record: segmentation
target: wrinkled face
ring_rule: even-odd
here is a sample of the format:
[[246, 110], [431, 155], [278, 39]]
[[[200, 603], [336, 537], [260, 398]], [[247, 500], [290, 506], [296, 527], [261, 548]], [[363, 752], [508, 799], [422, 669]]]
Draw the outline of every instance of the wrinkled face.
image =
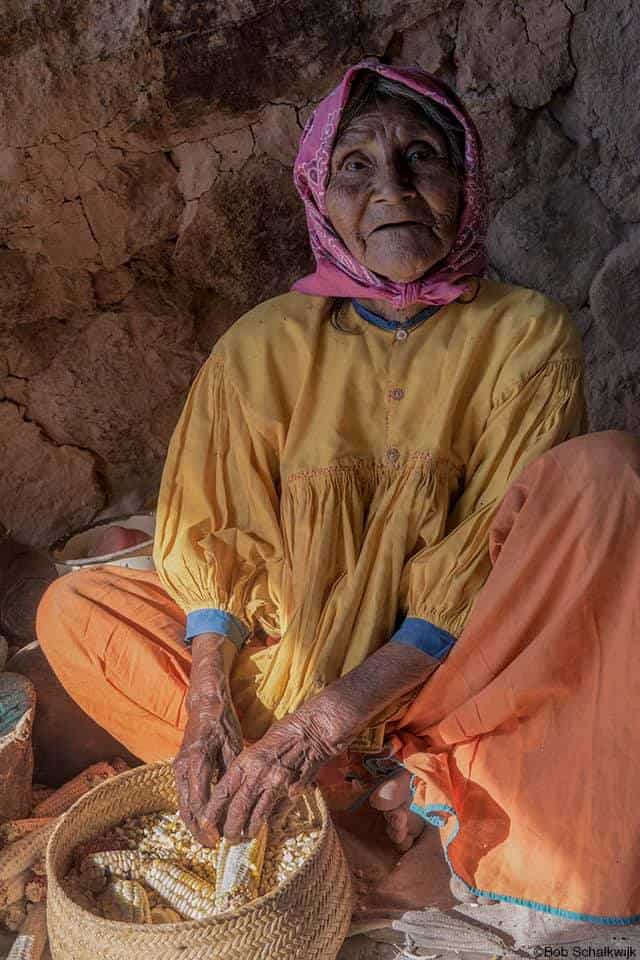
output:
[[334, 228], [352, 255], [370, 270], [396, 282], [413, 282], [448, 254], [456, 237], [461, 193], [461, 182], [449, 159], [446, 139], [437, 127], [422, 119], [413, 108], [398, 101], [386, 99], [354, 119], [335, 144], [331, 160], [331, 172], [326, 197], [327, 212]]

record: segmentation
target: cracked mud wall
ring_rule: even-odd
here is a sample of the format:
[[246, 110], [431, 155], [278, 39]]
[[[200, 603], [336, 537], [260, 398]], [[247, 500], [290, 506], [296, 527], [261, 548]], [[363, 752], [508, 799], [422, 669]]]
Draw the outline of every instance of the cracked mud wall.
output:
[[284, 290], [310, 266], [302, 209], [291, 182], [291, 164], [305, 117], [350, 64], [366, 54], [380, 54], [436, 72], [459, 89], [485, 137], [493, 219], [490, 235], [491, 276], [540, 288], [568, 305], [583, 333], [588, 364], [591, 429], [617, 427], [640, 433], [640, 110], [640, 21], [633, 0], [401, 0], [1, 0], [0, 22], [0, 521], [26, 543], [45, 546], [96, 518], [137, 509], [155, 496], [166, 446], [191, 381], [216, 339], [243, 311]]

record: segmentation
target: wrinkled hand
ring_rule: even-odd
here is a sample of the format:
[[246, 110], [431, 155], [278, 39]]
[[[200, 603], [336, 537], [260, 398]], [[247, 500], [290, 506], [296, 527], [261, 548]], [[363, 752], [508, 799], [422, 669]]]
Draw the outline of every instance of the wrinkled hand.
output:
[[273, 724], [262, 739], [244, 750], [233, 762], [224, 777], [212, 791], [206, 814], [207, 821], [215, 823], [219, 832], [232, 842], [255, 837], [262, 824], [279, 815], [282, 810], [311, 783], [320, 767], [336, 754], [336, 748], [318, 723], [304, 711], [299, 711]]
[[242, 750], [243, 744], [242, 732], [231, 698], [221, 658], [214, 649], [206, 656], [194, 657], [194, 664], [187, 702], [189, 716], [181, 747], [173, 763], [176, 781], [180, 814], [185, 824], [199, 842], [206, 846], [214, 846], [220, 837], [214, 822], [207, 817], [206, 808], [210, 798], [212, 780], [219, 780]]

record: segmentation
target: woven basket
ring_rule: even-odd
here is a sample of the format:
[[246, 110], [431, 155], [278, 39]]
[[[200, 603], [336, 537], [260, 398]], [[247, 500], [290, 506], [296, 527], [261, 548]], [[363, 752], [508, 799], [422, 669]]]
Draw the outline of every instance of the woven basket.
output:
[[163, 762], [137, 768], [107, 781], [77, 801], [61, 819], [51, 837], [47, 852], [48, 895], [47, 914], [51, 952], [54, 960], [203, 960], [334, 960], [349, 928], [351, 913], [351, 882], [343, 851], [319, 790], [314, 797], [322, 818], [319, 841], [301, 867], [278, 888], [250, 904], [210, 921], [187, 921], [176, 924], [148, 925], [122, 923], [99, 918], [73, 902], [65, 893], [60, 882], [70, 868], [73, 849], [81, 843], [98, 836], [127, 817], [160, 811], [174, 811], [177, 807], [174, 775], [170, 764]]

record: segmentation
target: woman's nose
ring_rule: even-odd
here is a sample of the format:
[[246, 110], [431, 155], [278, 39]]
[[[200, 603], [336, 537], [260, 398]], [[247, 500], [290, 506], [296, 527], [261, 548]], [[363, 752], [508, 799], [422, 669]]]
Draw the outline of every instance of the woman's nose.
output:
[[387, 202], [397, 202], [407, 198], [415, 197], [417, 193], [411, 172], [406, 165], [391, 161], [378, 165], [372, 199]]

